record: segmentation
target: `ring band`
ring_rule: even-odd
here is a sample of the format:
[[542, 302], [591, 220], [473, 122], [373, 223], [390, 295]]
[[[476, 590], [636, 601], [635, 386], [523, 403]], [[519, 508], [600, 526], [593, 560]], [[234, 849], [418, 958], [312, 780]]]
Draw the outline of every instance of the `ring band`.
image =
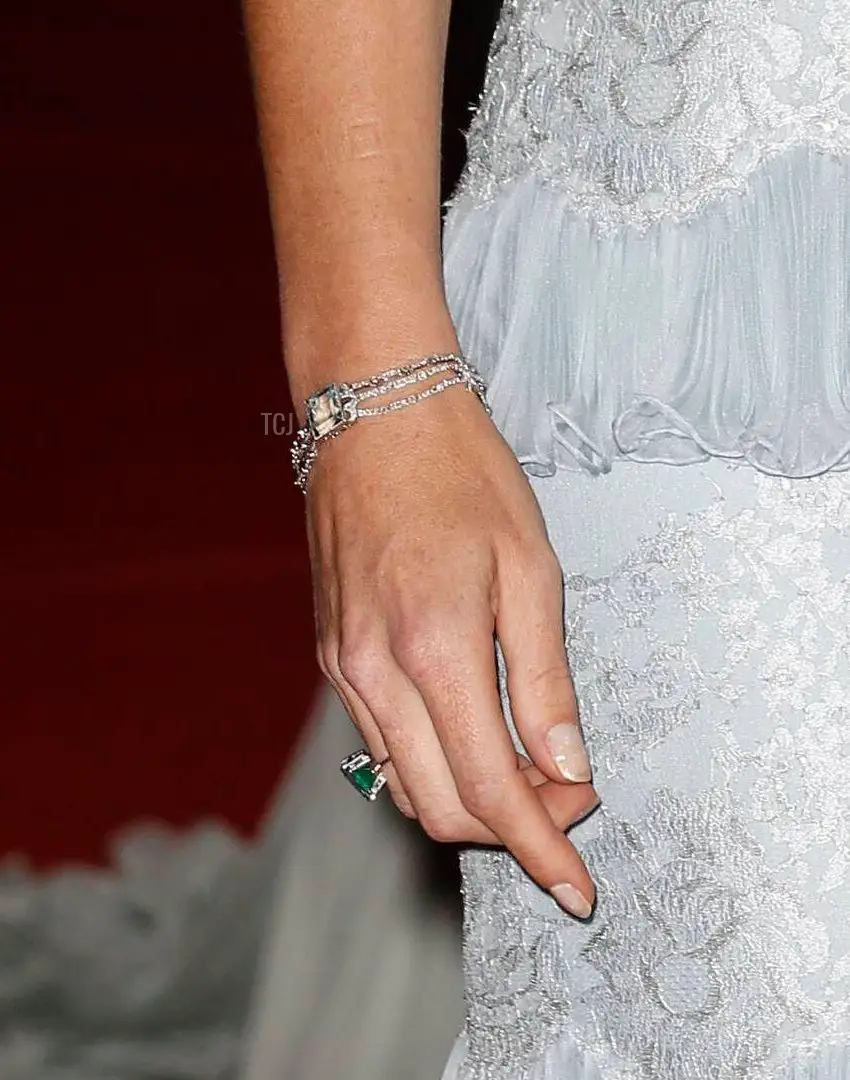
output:
[[389, 756], [377, 763], [367, 751], [361, 749], [347, 756], [340, 764], [340, 768], [344, 776], [363, 797], [370, 801], [375, 801], [378, 794], [388, 781], [383, 771], [390, 760]]

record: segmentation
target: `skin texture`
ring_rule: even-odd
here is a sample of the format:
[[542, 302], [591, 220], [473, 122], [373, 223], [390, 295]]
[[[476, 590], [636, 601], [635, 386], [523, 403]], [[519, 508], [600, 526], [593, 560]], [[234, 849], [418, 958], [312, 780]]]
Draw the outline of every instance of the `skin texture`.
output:
[[[391, 755], [387, 784], [397, 806], [437, 840], [504, 844], [541, 887], [574, 886], [553, 894], [575, 914], [585, 917], [595, 897], [593, 882], [564, 830], [598, 803], [590, 783], [565, 780], [545, 740], [554, 725], [578, 723], [575, 698], [564, 649], [561, 572], [532, 491], [512, 452], [473, 394], [456, 387], [407, 409], [365, 420], [322, 446], [310, 477], [306, 505], [314, 588], [318, 660], [376, 759]], [[370, 375], [409, 357], [458, 348], [442, 285], [439, 231], [439, 123], [449, 4], [437, 0], [243, 0], [279, 268], [283, 346], [292, 396], [303, 420], [303, 398], [328, 382]], [[505, 653], [512, 714], [532, 762], [515, 754], [499, 704], [493, 635]]]

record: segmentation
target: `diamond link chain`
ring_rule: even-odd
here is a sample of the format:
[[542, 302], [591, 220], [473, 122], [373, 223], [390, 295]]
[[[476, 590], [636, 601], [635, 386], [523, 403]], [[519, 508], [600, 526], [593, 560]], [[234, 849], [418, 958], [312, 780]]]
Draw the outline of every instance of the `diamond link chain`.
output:
[[[486, 385], [472, 364], [458, 353], [427, 355], [365, 378], [348, 383], [330, 384], [306, 399], [307, 422], [299, 429], [293, 441], [291, 453], [296, 485], [305, 493], [310, 470], [317, 456], [319, 443], [329, 438], [334, 438], [362, 417], [387, 414], [416, 403], [456, 385], [463, 385], [477, 396], [490, 416], [491, 410], [486, 398]], [[389, 402], [369, 407], [361, 407], [360, 402], [384, 395], [394, 390], [406, 389], [439, 374], [446, 375], [439, 382]]]

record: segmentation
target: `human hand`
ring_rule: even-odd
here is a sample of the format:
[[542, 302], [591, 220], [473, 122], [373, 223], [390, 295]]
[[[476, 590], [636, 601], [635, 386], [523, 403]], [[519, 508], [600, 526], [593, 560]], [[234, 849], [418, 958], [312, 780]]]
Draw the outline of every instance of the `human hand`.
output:
[[[563, 830], [592, 810], [598, 802], [578, 726], [576, 700], [564, 650], [562, 574], [534, 495], [513, 453], [473, 394], [454, 388], [401, 411], [366, 419], [321, 447], [307, 487], [307, 512], [320, 668], [335, 687], [374, 759], [391, 758], [384, 771], [395, 804], [436, 840], [503, 844], [537, 883], [548, 890], [565, 909], [582, 918], [590, 915], [596, 891], [582, 860]], [[531, 761], [516, 754], [502, 712], [497, 680], [494, 635], [498, 637], [505, 660], [512, 716]]]

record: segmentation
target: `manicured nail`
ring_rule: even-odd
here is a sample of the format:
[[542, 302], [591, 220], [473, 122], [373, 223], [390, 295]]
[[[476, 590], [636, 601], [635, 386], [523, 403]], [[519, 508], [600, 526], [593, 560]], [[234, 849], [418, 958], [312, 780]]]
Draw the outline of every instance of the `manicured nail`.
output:
[[573, 782], [585, 782], [591, 779], [590, 763], [578, 724], [562, 723], [551, 728], [545, 737], [548, 747], [557, 767], [564, 777]]
[[553, 886], [550, 891], [557, 903], [565, 910], [578, 918], [585, 919], [591, 915], [592, 906], [584, 896], [573, 886], [565, 883]]

